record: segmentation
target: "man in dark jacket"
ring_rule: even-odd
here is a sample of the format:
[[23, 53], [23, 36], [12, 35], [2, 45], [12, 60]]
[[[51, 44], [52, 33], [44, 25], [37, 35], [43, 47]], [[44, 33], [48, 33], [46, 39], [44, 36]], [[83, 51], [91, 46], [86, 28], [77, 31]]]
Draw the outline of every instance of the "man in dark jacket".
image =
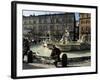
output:
[[54, 64], [57, 68], [57, 64], [60, 60], [60, 56], [61, 52], [59, 48], [58, 48], [54, 45], [53, 44], [53, 49], [51, 54], [51, 58], [55, 60]]
[[28, 39], [23, 38], [23, 59], [24, 61], [24, 56], [27, 56], [27, 53], [30, 49], [29, 43]]

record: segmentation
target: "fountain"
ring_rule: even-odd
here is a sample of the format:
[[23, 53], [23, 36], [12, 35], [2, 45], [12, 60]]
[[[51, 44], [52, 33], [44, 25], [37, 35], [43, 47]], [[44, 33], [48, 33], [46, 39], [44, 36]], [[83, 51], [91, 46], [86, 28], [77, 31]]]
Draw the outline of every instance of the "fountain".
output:
[[80, 49], [82, 50], [86, 50], [84, 49], [90, 50], [91, 45], [90, 40], [88, 43], [88, 38], [87, 40], [88, 36], [84, 34], [85, 35], [81, 35], [83, 36], [76, 42], [80, 43]]
[[68, 44], [69, 40], [69, 34], [68, 30], [65, 30], [65, 32], [60, 41], [60, 42], [64, 44]]
[[[71, 41], [70, 38], [70, 34], [67, 29], [66, 31], [65, 29], [65, 32], [62, 36], [61, 40], [57, 43], [51, 43], [51, 44], [55, 44], [60, 50], [65, 52], [69, 51], [73, 51], [86, 50], [90, 50], [90, 44], [88, 44], [87, 40], [86, 36], [87, 37], [86, 35], [82, 35], [82, 37], [77, 41]], [[50, 44], [48, 45], [50, 46]]]

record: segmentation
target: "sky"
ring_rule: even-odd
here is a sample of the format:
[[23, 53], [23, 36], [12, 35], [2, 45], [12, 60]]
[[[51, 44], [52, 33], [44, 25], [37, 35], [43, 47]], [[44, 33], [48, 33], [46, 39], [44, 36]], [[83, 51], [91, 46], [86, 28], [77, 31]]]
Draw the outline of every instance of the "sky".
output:
[[[24, 16], [37, 15], [35, 16], [39, 15], [50, 14], [56, 14], [65, 13], [63, 12], [55, 12], [49, 11], [51, 12], [45, 11], [36, 11], [28, 10], [24, 10], [23, 13]], [[79, 13], [75, 13], [75, 16], [76, 20], [79, 20]]]
[[78, 22], [79, 19], [79, 13], [75, 13], [75, 17]]
[[25, 16], [35, 15], [39, 15], [50, 14], [54, 14], [65, 13], [63, 12], [58, 12], [46, 11], [33, 11], [29, 10], [25, 11], [24, 9], [23, 14]]

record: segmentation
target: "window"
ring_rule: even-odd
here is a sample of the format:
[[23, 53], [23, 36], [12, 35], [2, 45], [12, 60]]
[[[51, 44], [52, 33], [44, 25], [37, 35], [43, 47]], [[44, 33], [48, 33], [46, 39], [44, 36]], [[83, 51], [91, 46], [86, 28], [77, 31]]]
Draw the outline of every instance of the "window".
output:
[[84, 28], [82, 26], [81, 28], [81, 32], [84, 32]]
[[39, 18], [39, 23], [41, 23], [41, 20]]
[[36, 21], [33, 21], [33, 24], [36, 24]]
[[46, 22], [47, 20], [47, 23], [50, 23], [50, 18], [47, 18]]
[[29, 20], [29, 24], [32, 24], [31, 20]]
[[27, 24], [26, 20], [25, 22], [24, 20], [24, 24]]

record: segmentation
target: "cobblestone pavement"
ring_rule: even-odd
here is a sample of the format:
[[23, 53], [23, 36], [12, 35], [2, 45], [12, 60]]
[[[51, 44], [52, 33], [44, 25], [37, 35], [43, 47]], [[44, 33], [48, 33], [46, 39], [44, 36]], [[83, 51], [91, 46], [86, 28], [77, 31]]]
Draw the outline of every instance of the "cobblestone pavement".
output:
[[[56, 68], [53, 64], [48, 64], [34, 63], [24, 63], [23, 65], [23, 69], [39, 69], [52, 68]], [[85, 61], [78, 62], [74, 62], [68, 63], [67, 67], [78, 67], [91, 66], [91, 61], [89, 60], [83, 60]], [[59, 63], [59, 67], [58, 68], [62, 68], [60, 64]]]

